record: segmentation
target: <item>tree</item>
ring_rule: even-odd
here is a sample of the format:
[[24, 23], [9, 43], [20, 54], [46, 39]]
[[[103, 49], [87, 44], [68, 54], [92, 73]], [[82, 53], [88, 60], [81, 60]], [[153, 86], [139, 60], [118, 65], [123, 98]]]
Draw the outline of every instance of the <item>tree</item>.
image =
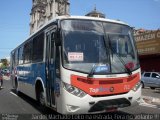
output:
[[2, 67], [1, 65], [2, 69], [4, 68], [7, 68], [9, 64], [9, 63], [7, 59], [1, 59]]

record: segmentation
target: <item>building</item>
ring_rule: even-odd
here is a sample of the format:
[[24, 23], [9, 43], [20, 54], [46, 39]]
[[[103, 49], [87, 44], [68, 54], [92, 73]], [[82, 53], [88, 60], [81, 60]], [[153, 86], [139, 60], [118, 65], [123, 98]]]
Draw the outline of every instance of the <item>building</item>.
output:
[[102, 13], [96, 10], [96, 6], [94, 9], [94, 10], [85, 15], [85, 16], [96, 17], [101, 18], [105, 18], [105, 14]]
[[140, 62], [141, 67], [142, 71], [153, 71], [160, 72], [160, 62], [159, 64], [160, 60], [160, 30], [145, 30], [141, 29], [134, 32], [136, 33], [135, 36], [136, 43], [137, 45], [138, 51]]
[[30, 34], [34, 33], [35, 31], [50, 20], [54, 18], [55, 17], [63, 15], [69, 15], [69, 9], [70, 5], [69, 0], [32, 0], [32, 7], [30, 15]]

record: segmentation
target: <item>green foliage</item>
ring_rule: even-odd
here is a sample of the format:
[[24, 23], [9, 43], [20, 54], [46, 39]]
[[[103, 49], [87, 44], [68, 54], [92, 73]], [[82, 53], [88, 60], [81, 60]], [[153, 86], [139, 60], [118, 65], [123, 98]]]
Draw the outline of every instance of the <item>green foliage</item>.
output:
[[0, 63], [1, 62], [2, 63], [0, 67], [3, 69], [7, 68], [9, 64], [8, 60], [6, 59], [1, 59]]

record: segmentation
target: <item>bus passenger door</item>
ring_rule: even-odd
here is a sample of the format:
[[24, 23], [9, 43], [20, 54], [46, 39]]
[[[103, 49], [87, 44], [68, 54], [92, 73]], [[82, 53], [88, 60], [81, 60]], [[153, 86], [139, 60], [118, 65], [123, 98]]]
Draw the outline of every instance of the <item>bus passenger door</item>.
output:
[[46, 90], [47, 100], [47, 104], [52, 107], [56, 107], [55, 102], [55, 90], [54, 92], [55, 88], [55, 46], [54, 42], [55, 44], [54, 40], [51, 39], [51, 37], [55, 31], [54, 29], [46, 33]]

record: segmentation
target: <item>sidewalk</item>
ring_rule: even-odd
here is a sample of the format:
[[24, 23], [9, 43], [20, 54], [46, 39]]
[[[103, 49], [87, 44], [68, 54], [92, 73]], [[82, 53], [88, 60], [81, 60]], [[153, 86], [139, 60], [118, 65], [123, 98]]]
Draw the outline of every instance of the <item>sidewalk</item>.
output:
[[160, 99], [158, 98], [156, 98], [148, 96], [142, 96], [143, 103], [144, 102], [150, 104], [155, 105], [160, 108]]

